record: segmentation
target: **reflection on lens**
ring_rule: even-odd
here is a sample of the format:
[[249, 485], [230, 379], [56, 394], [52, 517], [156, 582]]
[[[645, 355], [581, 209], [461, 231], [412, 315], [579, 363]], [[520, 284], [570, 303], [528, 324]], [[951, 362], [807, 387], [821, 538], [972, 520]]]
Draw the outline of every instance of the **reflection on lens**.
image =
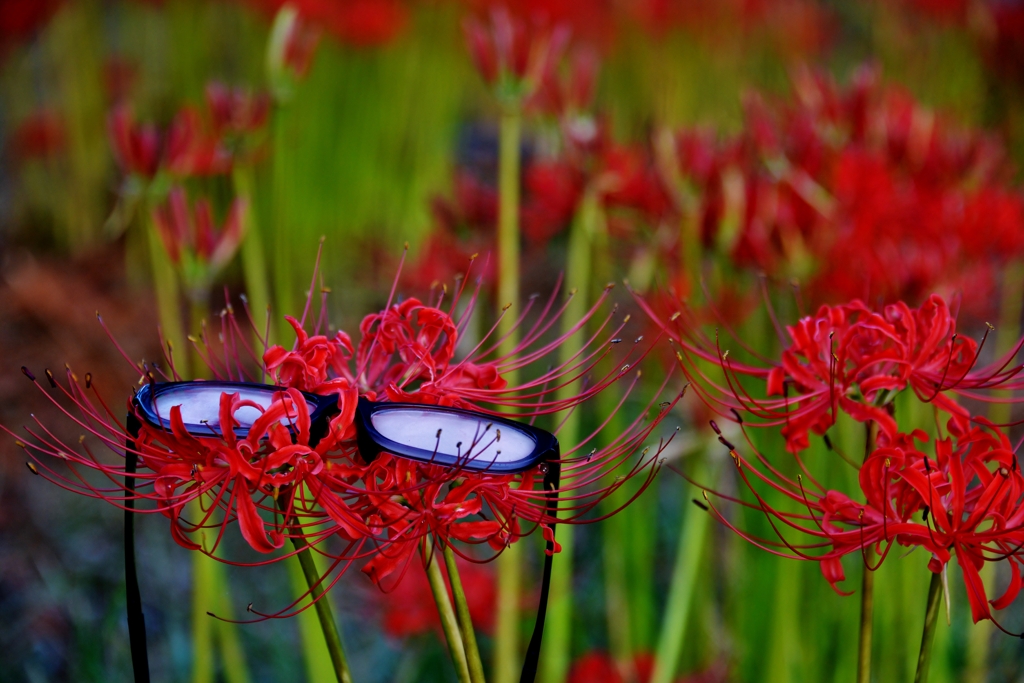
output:
[[[211, 384], [207, 386], [200, 382], [169, 387], [156, 393], [153, 399], [154, 408], [164, 421], [169, 420], [170, 410], [175, 405], [180, 406], [182, 421], [194, 432], [193, 426], [201, 425], [203, 429], [212, 429], [215, 433], [220, 433], [220, 404], [222, 393], [238, 393], [243, 400], [251, 401], [265, 409], [271, 405], [276, 389], [270, 388], [265, 390], [252, 387]], [[264, 412], [252, 406], [244, 406], [235, 411], [233, 416], [241, 428], [249, 428]], [[307, 400], [307, 406], [311, 414], [317, 407]], [[282, 424], [289, 424], [289, 419], [282, 419]]]
[[535, 452], [536, 444], [532, 437], [510, 426], [491, 423], [486, 416], [474, 416], [435, 410], [427, 410], [411, 408], [381, 409], [373, 413], [370, 419], [374, 428], [385, 438], [407, 447], [416, 448], [449, 460], [458, 460], [475, 468], [485, 468], [489, 463], [507, 464], [525, 460]]

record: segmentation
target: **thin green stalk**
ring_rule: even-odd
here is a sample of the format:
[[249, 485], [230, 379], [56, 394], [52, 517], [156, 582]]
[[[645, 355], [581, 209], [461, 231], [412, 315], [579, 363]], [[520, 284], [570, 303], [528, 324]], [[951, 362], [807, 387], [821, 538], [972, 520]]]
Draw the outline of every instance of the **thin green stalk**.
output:
[[[499, 161], [498, 288], [498, 305], [505, 311], [498, 325], [498, 333], [502, 341], [498, 351], [501, 356], [512, 354], [519, 338], [514, 329], [515, 320], [520, 313], [519, 297], [519, 193], [521, 120], [519, 110], [514, 107], [504, 110], [500, 125]], [[522, 553], [520, 544], [514, 542], [499, 556], [495, 636], [494, 672], [493, 683], [514, 683], [520, 649], [520, 600], [522, 584]], [[515, 373], [505, 373], [505, 378], [512, 387], [517, 383]]]
[[[857, 673], [857, 683], [870, 683], [872, 651], [874, 603], [874, 572], [869, 568], [875, 558], [875, 552], [871, 546], [864, 549], [864, 563], [861, 588], [861, 609], [858, 646]], [[866, 461], [873, 449], [875, 440], [876, 426], [874, 422], [868, 422], [865, 426], [865, 443], [864, 460]]]
[[[559, 541], [562, 547], [557, 562], [553, 563], [545, 638], [542, 644], [540, 679], [547, 683], [560, 683], [565, 680], [569, 668], [572, 624], [572, 588], [574, 537], [572, 525], [565, 525], [559, 529]], [[595, 192], [589, 190], [584, 196], [571, 230], [569, 241], [566, 280], [571, 296], [561, 322], [562, 334], [566, 333], [586, 314], [592, 266], [592, 243], [600, 216], [600, 208]], [[563, 444], [575, 444], [579, 439], [581, 411], [578, 407], [566, 416], [557, 436]], [[583, 348], [585, 331], [581, 329], [566, 340], [559, 348], [559, 364], [568, 364]], [[557, 400], [567, 400], [580, 393], [582, 383], [578, 381], [558, 389]]]
[[241, 257], [246, 289], [253, 325], [261, 336], [264, 332], [270, 303], [269, 282], [262, 236], [254, 198], [254, 189], [253, 169], [248, 165], [239, 165], [234, 169], [233, 180], [236, 197], [247, 202], [245, 217], [245, 235], [241, 247]]
[[875, 555], [873, 548], [866, 548], [865, 552], [861, 588], [861, 606], [858, 648], [857, 671], [857, 683], [870, 683], [872, 646], [874, 602], [874, 572], [869, 569], [868, 565], [874, 561]]
[[[694, 507], [688, 508], [683, 522], [668, 596], [665, 606], [664, 619], [657, 645], [655, 665], [650, 683], [672, 683], [680, 661], [700, 567], [703, 560], [706, 545], [705, 541], [710, 523], [710, 514]], [[694, 466], [692, 477], [693, 481], [708, 481], [709, 467], [700, 459]], [[686, 488], [686, 499], [701, 500], [704, 492], [687, 483]]]
[[498, 291], [499, 305], [511, 304], [511, 315], [506, 315], [502, 329], [507, 332], [518, 313], [519, 292], [520, 240], [519, 213], [520, 191], [520, 161], [521, 117], [518, 109], [509, 108], [503, 113], [500, 124], [499, 168], [499, 214], [498, 237], [499, 281]]
[[338, 683], [352, 683], [352, 677], [348, 666], [341, 639], [328, 598], [323, 595], [323, 586], [310, 549], [300, 529], [292, 536], [292, 544], [298, 552], [296, 556], [299, 561], [310, 592], [311, 599], [315, 601], [314, 606], [335, 673], [335, 677]]
[[294, 305], [292, 243], [296, 238], [293, 222], [289, 220], [289, 206], [287, 200], [290, 190], [289, 185], [288, 170], [285, 166], [290, 150], [287, 149], [284, 118], [286, 110], [282, 105], [274, 108], [272, 120], [273, 170], [272, 174], [273, 186], [274, 225], [271, 233], [274, 252], [274, 300], [277, 312], [292, 314], [296, 309]]
[[[215, 675], [215, 630], [216, 620], [210, 617], [209, 612], [217, 613], [223, 602], [220, 597], [217, 562], [202, 552], [194, 552], [192, 558], [193, 583], [192, 606], [192, 654], [193, 658], [192, 683], [213, 683]], [[194, 365], [197, 370], [206, 366], [196, 358], [191, 346], [179, 346], [181, 356], [174, 361], [181, 375], [187, 379], [195, 378], [188, 371], [188, 367]], [[197, 326], [205, 317], [206, 306], [192, 302], [190, 306], [191, 326]], [[198, 499], [190, 505], [191, 517], [201, 519], [205, 515]], [[166, 253], [161, 251], [164, 261], [170, 266]], [[205, 550], [206, 542], [204, 534], [202, 541]]]
[[918, 659], [917, 668], [914, 679], [914, 683], [926, 683], [932, 654], [932, 647], [942, 593], [941, 574], [932, 573], [927, 602], [920, 651]]
[[[219, 604], [215, 583], [216, 579], [216, 561], [199, 551], [192, 553], [193, 588], [192, 603], [192, 683], [214, 683], [214, 637], [213, 628], [216, 620], [209, 616], [209, 612], [213, 611]], [[199, 519], [203, 514], [198, 502], [190, 505], [192, 517]]]
[[223, 665], [223, 675], [228, 683], [248, 683], [250, 679], [249, 671], [240, 637], [239, 625], [226, 620], [234, 619], [234, 610], [230, 600], [229, 583], [225, 574], [225, 567], [222, 563], [197, 553], [212, 566], [212, 587], [216, 592], [215, 602], [217, 615], [223, 618], [216, 621], [214, 625]]
[[[602, 525], [602, 555], [604, 575], [607, 629], [610, 653], [620, 669], [629, 672], [633, 669], [634, 625], [630, 611], [629, 579], [627, 565], [627, 535], [632, 531], [625, 527], [625, 516], [618, 515], [604, 521]], [[614, 491], [605, 502], [605, 510], [613, 510], [625, 503], [631, 493], [623, 486]], [[599, 399], [616, 399], [613, 392], [606, 390]], [[608, 426], [614, 434], [619, 432], [614, 422]], [[613, 420], [622, 420], [617, 414]], [[602, 409], [601, 415], [608, 414]]]
[[154, 226], [149, 223], [151, 218], [147, 210], [145, 217], [147, 222], [143, 227], [148, 245], [153, 282], [157, 301], [158, 315], [163, 337], [174, 353], [175, 368], [182, 377], [188, 377], [188, 356], [185, 335], [181, 319], [179, 283], [173, 267], [165, 251]]
[[[631, 642], [634, 652], [652, 652], [654, 647], [655, 602], [658, 592], [654, 584], [655, 548], [656, 525], [650, 522], [658, 517], [656, 508], [658, 503], [656, 491], [652, 490], [633, 502], [621, 515], [618, 523], [627, 546], [625, 571], [627, 578], [626, 583], [630, 612]], [[625, 491], [623, 496], [628, 496], [631, 491]]]
[[456, 671], [460, 683], [471, 683], [471, 679], [466, 652], [459, 626], [458, 620], [449, 597], [447, 587], [429, 538], [424, 538], [423, 545], [424, 562], [428, 580], [442, 624], [442, 628], [446, 638], [451, 659]]
[[[295, 617], [298, 624], [306, 677], [310, 682], [330, 680], [335, 674], [333, 665], [320, 624], [318, 615], [313, 610], [305, 610]], [[303, 593], [308, 587], [301, 562], [296, 556], [285, 561], [291, 587], [299, 594]], [[321, 563], [317, 562], [318, 573], [322, 575]], [[319, 560], [319, 556], [314, 554], [314, 561]]]
[[463, 643], [466, 653], [469, 672], [472, 683], [485, 683], [485, 677], [470, 613], [464, 590], [459, 573], [454, 553], [450, 545], [444, 545], [444, 557], [455, 605], [458, 624]]

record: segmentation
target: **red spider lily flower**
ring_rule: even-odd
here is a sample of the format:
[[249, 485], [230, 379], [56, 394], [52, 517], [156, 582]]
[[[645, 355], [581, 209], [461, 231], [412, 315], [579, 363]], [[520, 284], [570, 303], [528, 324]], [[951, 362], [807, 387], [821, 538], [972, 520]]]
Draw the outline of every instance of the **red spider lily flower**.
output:
[[[159, 512], [171, 519], [171, 535], [181, 546], [214, 554], [227, 527], [237, 521], [241, 534], [253, 549], [268, 554], [282, 547], [284, 539], [294, 534], [295, 519], [305, 519], [304, 501], [318, 497], [324, 488], [317, 477], [323, 469], [327, 454], [338, 447], [334, 434], [342, 435], [344, 430], [332, 430], [314, 447], [310, 446], [310, 420], [306, 402], [294, 388], [281, 391], [266, 409], [233, 393], [222, 393], [217, 424], [211, 422], [210, 437], [197, 437], [186, 431], [178, 404], [168, 410], [166, 429], [156, 428], [143, 421], [136, 439], [128, 433], [117, 416], [112, 414], [87, 374], [84, 389], [69, 369], [65, 388], [47, 371], [51, 386], [78, 408], [80, 418], [63, 407], [62, 411], [103, 447], [122, 453], [126, 442], [133, 441], [140, 465], [132, 494], [126, 493], [124, 468], [98, 457], [82, 438], [78, 447], [65, 443], [42, 424], [28, 430], [36, 442], [24, 445], [36, 456], [50, 456], [38, 461], [47, 478], [70, 491], [103, 499], [123, 509], [127, 499], [150, 499], [155, 507], [140, 512]], [[338, 514], [328, 534], [366, 534], [358, 515], [339, 513], [341, 500], [324, 507], [329, 514]], [[263, 410], [242, 439], [234, 436], [240, 410]], [[339, 393], [340, 419], [353, 419], [356, 396], [352, 391]], [[186, 505], [195, 499], [204, 502], [203, 518], [189, 521], [183, 517]], [[114, 486], [98, 487], [80, 472], [81, 467], [101, 472]], [[49, 461], [55, 458], [63, 462], [70, 472], [52, 468]], [[208, 548], [200, 540], [201, 536], [211, 540]], [[314, 520], [325, 515], [318, 510]]]
[[652, 157], [648, 151], [638, 147], [610, 146], [601, 155], [601, 179], [603, 204], [610, 210], [625, 209], [638, 212], [646, 224], [656, 226], [675, 215], [675, 207]]
[[211, 117], [213, 134], [218, 138], [226, 134], [242, 135], [259, 131], [266, 123], [269, 114], [270, 102], [269, 94], [263, 93], [254, 93], [242, 88], [230, 88], [219, 82], [212, 82], [207, 85], [205, 92], [207, 105]]
[[284, 317], [295, 332], [297, 339], [294, 347], [290, 352], [279, 346], [273, 346], [263, 353], [263, 364], [277, 384], [312, 393], [329, 394], [338, 388], [346, 388], [352, 381], [349, 363], [354, 354], [352, 341], [346, 333], [338, 331], [332, 340], [321, 334], [310, 336], [300, 322], [291, 316]]
[[206, 199], [197, 199], [191, 209], [184, 189], [178, 185], [171, 190], [165, 204], [154, 208], [152, 215], [157, 232], [172, 262], [180, 271], [187, 286], [194, 292], [205, 292], [214, 275], [218, 272], [231, 260], [241, 243], [244, 234], [246, 202], [241, 199], [234, 199], [222, 226], [218, 229], [214, 224], [211, 206]]
[[[309, 334], [293, 321], [299, 340], [291, 353], [278, 346], [268, 350], [263, 359], [275, 368], [277, 381], [309, 384], [324, 376], [352, 382], [369, 399], [414, 402], [488, 410], [504, 405], [524, 419], [571, 409], [628, 376], [623, 374], [646, 354], [627, 354], [618, 370], [593, 380], [578, 396], [565, 400], [551, 399], [556, 387], [589, 375], [613, 347], [599, 344], [600, 334], [575, 358], [517, 387], [509, 387], [501, 374], [510, 368], [523, 369], [542, 361], [575, 330], [545, 344], [540, 337], [555, 327], [564, 308], [556, 308], [552, 297], [509, 356], [495, 357], [497, 343], [486, 337], [463, 360], [454, 357], [458, 339], [476, 303], [474, 294], [462, 319], [453, 319], [465, 286], [456, 289], [448, 312], [412, 298], [364, 318], [350, 371], [341, 365], [352, 355], [352, 341], [340, 335], [332, 339], [320, 334], [322, 318]], [[385, 588], [400, 580], [428, 533], [445, 545], [457, 541], [489, 544], [495, 554], [543, 522], [550, 521], [546, 495], [535, 490], [542, 477], [538, 469], [509, 476], [419, 463], [383, 453], [369, 463], [362, 461], [353, 448], [340, 459], [329, 462], [319, 477], [329, 489], [359, 498], [374, 549], [362, 571]], [[597, 432], [578, 445], [563, 445], [560, 523], [580, 523], [595, 505], [625, 480], [612, 478], [612, 472], [635, 453], [675, 402], [663, 403], [657, 417], [647, 423], [640, 417], [605, 447], [582, 454]], [[625, 476], [643, 476], [647, 485], [656, 469], [663, 442], [652, 455], [645, 452]], [[597, 315], [606, 293], [577, 325], [584, 326]], [[232, 368], [230, 360], [209, 362], [212, 368]], [[604, 331], [612, 323], [609, 316], [598, 327]], [[226, 339], [240, 339], [240, 334], [220, 335]], [[621, 325], [609, 331], [616, 336]]]
[[[393, 637], [400, 638], [412, 637], [433, 631], [436, 635], [441, 636], [441, 624], [425, 572], [412, 572], [390, 593], [381, 593], [378, 600], [384, 632]], [[496, 588], [494, 572], [491, 565], [477, 563], [461, 557], [455, 557], [460, 579], [463, 586], [472, 623], [479, 633], [489, 634], [493, 631]], [[447, 565], [440, 563], [442, 574], [448, 579]]]
[[[496, 344], [485, 350], [486, 338], [468, 358], [457, 362], [452, 357], [463, 320], [457, 323], [448, 314], [411, 299], [366, 318], [361, 327], [363, 338], [357, 350], [355, 378], [370, 397], [481, 409], [488, 404], [513, 408], [524, 418], [572, 408], [621, 378], [621, 370], [604, 377], [569, 402], [547, 400], [550, 388], [586, 375], [584, 368], [595, 368], [599, 351], [544, 372], [536, 381], [510, 388], [500, 374], [508, 367], [521, 368], [545, 356], [567, 337], [561, 337], [547, 346], [539, 344], [539, 329], [550, 329], [558, 315], [550, 316], [553, 301], [549, 301], [540, 319], [510, 356], [479, 362], [494, 353]], [[444, 542], [488, 543], [496, 553], [530, 530], [521, 528], [521, 521], [535, 526], [547, 520], [546, 502], [534, 490], [541, 478], [537, 470], [509, 476], [479, 472], [452, 472], [449, 468], [419, 464], [382, 453], [367, 469], [362, 482], [378, 513], [371, 523], [384, 530], [381, 549], [362, 569], [378, 584], [394, 573], [405, 570], [424, 536], [430, 532]], [[581, 521], [582, 516], [622, 482], [606, 482], [614, 467], [634, 452], [658, 420], [645, 425], [638, 421], [604, 450], [594, 450], [585, 458], [562, 455], [560, 495], [573, 502], [561, 508], [560, 522]], [[651, 462], [648, 455], [629, 471], [629, 476], [640, 474]], [[578, 454], [588, 441], [566, 450]], [[584, 319], [592, 318], [600, 305], [599, 301]], [[525, 396], [537, 396], [538, 402], [524, 400]]]
[[[185, 501], [206, 496], [219, 502], [227, 498], [226, 516], [236, 514], [242, 536], [258, 552], [269, 553], [281, 547], [287, 532], [284, 522], [275, 522], [269, 532], [257, 509], [278, 515], [272, 499], [282, 490], [294, 493], [280, 512], [285, 520], [298, 514], [287, 507], [304, 498], [300, 490], [308, 487], [314, 496], [323, 488], [317, 477], [323, 469], [327, 453], [337, 446], [332, 435], [342, 433], [334, 429], [314, 448], [310, 446], [310, 420], [306, 403], [297, 390], [290, 388], [282, 393], [252, 425], [246, 437], [238, 440], [232, 429], [239, 424], [233, 417], [240, 408], [259, 408], [257, 404], [241, 400], [237, 394], [224, 393], [221, 400], [220, 419], [221, 433], [209, 439], [192, 437], [181, 422], [180, 406], [172, 406], [170, 413], [170, 433], [144, 424], [137, 443], [146, 466], [155, 472], [153, 490], [172, 517], [172, 530], [180, 544], [190, 547], [179, 518]], [[361, 533], [358, 518], [351, 516], [338, 520], [338, 532]], [[339, 394], [339, 401], [347, 406], [350, 421], [355, 405], [354, 392]], [[295, 427], [295, 438], [285, 424]]]
[[321, 32], [320, 27], [311, 22], [305, 12], [300, 11], [293, 3], [272, 1], [266, 3], [262, 2], [271, 13], [275, 14], [268, 47], [267, 60], [270, 89], [277, 102], [285, 102], [291, 99], [295, 84], [307, 76], [320, 39]]
[[[1010, 390], [1020, 388], [1019, 368], [1011, 362], [1021, 345], [986, 367], [976, 366], [988, 332], [979, 343], [956, 332], [956, 321], [944, 300], [935, 294], [916, 310], [901, 302], [886, 306], [877, 312], [858, 301], [839, 306], [822, 306], [815, 316], [808, 316], [785, 329], [789, 339], [779, 362], [762, 361], [760, 366], [732, 360], [719, 344], [700, 333], [691, 313], [677, 301], [678, 311], [665, 320], [646, 303], [640, 302], [650, 316], [679, 346], [678, 360], [694, 389], [715, 413], [732, 418], [738, 410], [759, 419], [755, 426], [780, 427], [793, 453], [807, 448], [809, 433], [824, 435], [841, 411], [862, 422], [875, 422], [889, 437], [896, 433], [896, 423], [887, 408], [897, 393], [910, 387], [919, 399], [951, 414], [966, 416], [968, 412], [954, 400], [953, 394], [991, 402], [988, 390], [1001, 388]], [[721, 369], [725, 384], [721, 384], [699, 365], [704, 361]], [[742, 377], [754, 378], [763, 388], [763, 397], [745, 386]]]
[[220, 145], [217, 139], [205, 134], [198, 114], [194, 109], [186, 108], [181, 110], [166, 131], [160, 131], [154, 124], [138, 124], [135, 120], [131, 108], [127, 105], [117, 105], [108, 118], [108, 129], [115, 158], [125, 173], [151, 179], [161, 170], [178, 177], [218, 174], [231, 170], [231, 157]]
[[527, 201], [522, 208], [521, 217], [523, 234], [528, 246], [532, 248], [542, 248], [556, 235], [564, 231], [572, 222], [583, 194], [585, 178], [570, 163], [560, 160], [534, 162], [527, 167], [524, 178]]
[[462, 25], [471, 57], [478, 71], [488, 85], [497, 88], [500, 99], [522, 100], [529, 97], [539, 85], [544, 75], [560, 57], [566, 46], [569, 38], [568, 26], [559, 25], [552, 29], [528, 26], [527, 22], [511, 14], [505, 6], [491, 7], [489, 26], [473, 17], [467, 18]]
[[[740, 504], [763, 511], [778, 535], [777, 539], [758, 538], [732, 525], [713, 504], [709, 508], [714, 515], [752, 543], [781, 556], [820, 562], [823, 575], [840, 595], [838, 583], [846, 579], [841, 560], [846, 555], [859, 556], [871, 547], [878, 553], [880, 566], [895, 543], [910, 548], [922, 547], [933, 556], [928, 566], [934, 574], [943, 571], [954, 555], [962, 571], [974, 622], [989, 618], [1001, 628], [989, 608], [1004, 609], [1015, 600], [1021, 588], [1021, 561], [1017, 553], [1024, 541], [1024, 480], [1014, 450], [1005, 434], [983, 419], [952, 415], [948, 422], [949, 437], [935, 440], [933, 456], [917, 445], [929, 441], [923, 431], [880, 436], [879, 445], [866, 459], [859, 473], [860, 493], [866, 502], [859, 503], [843, 492], [823, 489], [800, 461], [803, 474], [794, 481], [773, 468], [759, 452], [753, 460], [742, 457], [737, 449], [726, 441], [741, 477], [753, 495], [756, 502]], [[1011, 575], [1010, 585], [1000, 597], [989, 600], [979, 572], [985, 562], [1008, 562]], [[757, 489], [767, 487], [788, 499], [790, 511], [771, 505]], [[796, 533], [804, 538], [798, 542], [789, 539]], [[721, 496], [737, 503], [739, 499]]]
[[588, 46], [577, 46], [569, 53], [564, 77], [558, 72], [558, 63], [554, 61], [548, 62], [536, 90], [531, 96], [528, 105], [531, 109], [559, 117], [571, 117], [580, 113], [586, 113], [592, 108], [600, 61], [597, 52]]

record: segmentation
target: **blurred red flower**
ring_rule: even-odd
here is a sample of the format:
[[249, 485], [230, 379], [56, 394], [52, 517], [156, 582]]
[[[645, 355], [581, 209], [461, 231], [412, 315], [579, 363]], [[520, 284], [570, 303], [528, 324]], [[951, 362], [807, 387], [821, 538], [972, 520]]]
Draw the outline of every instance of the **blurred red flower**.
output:
[[18, 41], [26, 39], [48, 21], [63, 3], [62, 0], [4, 0], [0, 6], [0, 57]]
[[794, 98], [772, 104], [755, 95], [747, 99], [745, 131], [733, 139], [715, 143], [689, 131], [678, 134], [674, 173], [696, 187], [696, 202], [677, 199], [679, 210], [701, 222], [703, 248], [718, 252], [736, 265], [761, 271], [779, 279], [799, 278], [816, 303], [854, 299], [919, 302], [933, 292], [971, 291], [969, 312], [979, 317], [990, 315], [999, 272], [1008, 260], [1024, 251], [1024, 196], [1009, 183], [1013, 170], [1001, 145], [985, 133], [957, 127], [896, 88], [882, 86], [875, 70], [861, 69], [847, 87], [838, 87], [829, 77], [806, 70], [794, 73]]
[[55, 156], [64, 150], [66, 145], [66, 135], [63, 122], [58, 114], [52, 110], [42, 109], [34, 112], [19, 123], [13, 132], [9, 144], [16, 159], [23, 161], [34, 158], [46, 158]]
[[[409, 10], [406, 3], [401, 0], [245, 0], [251, 5], [271, 16], [275, 14], [285, 5], [290, 5], [298, 11], [302, 23], [322, 28], [342, 42], [357, 47], [371, 47], [386, 44], [396, 38], [407, 23]], [[308, 56], [312, 51], [308, 48], [316, 42], [302, 38], [304, 31], [298, 31], [294, 41], [297, 66], [308, 65]], [[298, 73], [304, 73], [305, 69], [297, 68]]]
[[[397, 638], [416, 636], [432, 631], [441, 636], [441, 624], [425, 572], [411, 572], [390, 592], [381, 594], [378, 600], [381, 611], [383, 629], [387, 634]], [[491, 564], [481, 564], [456, 556], [456, 563], [474, 628], [488, 636], [493, 631], [496, 590], [494, 571]], [[440, 561], [440, 568], [447, 581], [448, 574], [446, 565]]]
[[181, 109], [166, 130], [161, 130], [151, 123], [138, 124], [129, 105], [122, 104], [115, 107], [108, 118], [108, 131], [116, 160], [126, 174], [141, 176], [148, 179], [153, 177], [161, 170], [178, 177], [210, 175], [227, 172], [231, 167], [232, 157], [221, 145], [219, 140], [205, 131], [199, 113], [188, 107]]
[[246, 209], [246, 202], [238, 198], [233, 202], [221, 226], [217, 228], [214, 223], [211, 205], [207, 199], [197, 199], [190, 208], [185, 190], [178, 185], [170, 191], [166, 203], [153, 209], [152, 218], [158, 234], [171, 260], [176, 266], [183, 267], [190, 271], [199, 268], [216, 272], [225, 266], [235, 254], [244, 236], [244, 223], [243, 216]]

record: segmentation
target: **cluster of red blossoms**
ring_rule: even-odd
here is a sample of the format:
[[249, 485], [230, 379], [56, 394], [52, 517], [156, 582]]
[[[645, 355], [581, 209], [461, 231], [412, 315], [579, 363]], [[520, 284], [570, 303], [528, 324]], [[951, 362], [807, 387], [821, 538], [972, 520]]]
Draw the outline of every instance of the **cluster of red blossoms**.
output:
[[[398, 583], [426, 536], [447, 546], [456, 541], [490, 547], [492, 557], [544, 522], [546, 536], [552, 522], [549, 493], [541, 488], [544, 466], [513, 475], [420, 463], [385, 453], [368, 460], [359, 451], [354, 420], [358, 398], [463, 407], [527, 419], [569, 411], [620, 381], [631, 391], [639, 374], [631, 370], [650, 351], [636, 343], [617, 353], [624, 323], [599, 315], [600, 301], [567, 334], [548, 341], [564, 309], [553, 296], [545, 302], [532, 301], [518, 319], [523, 339], [512, 353], [500, 355], [490, 334], [460, 358], [457, 349], [477, 297], [473, 294], [462, 318], [452, 318], [465, 292], [459, 289], [447, 310], [408, 298], [362, 320], [358, 345], [343, 331], [328, 337], [323, 312], [308, 332], [304, 319], [287, 318], [297, 337], [291, 349], [273, 345], [257, 356], [250, 351], [254, 330], [242, 325], [229, 309], [221, 315], [221, 329], [195, 342], [215, 379], [239, 381], [268, 381], [282, 388], [266, 410], [234, 393], [223, 392], [209, 438], [187, 432], [178, 405], [169, 410], [169, 431], [143, 424], [135, 445], [140, 470], [133, 475], [100, 451], [109, 450], [122, 457], [128, 437], [120, 411], [111, 410], [88, 374], [83, 385], [69, 369], [65, 386], [47, 372], [53, 402], [86, 435], [76, 444], [67, 443], [41, 423], [27, 430], [32, 438], [22, 443], [35, 463], [29, 466], [64, 488], [124, 507], [129, 500], [150, 502], [145, 511], [167, 515], [177, 543], [215, 556], [226, 529], [236, 523], [247, 544], [261, 553], [273, 553], [300, 536], [341, 570], [364, 559], [362, 570], [377, 584], [388, 588]], [[558, 523], [581, 523], [596, 505], [630, 477], [641, 477], [643, 489], [657, 471], [665, 439], [638, 453], [675, 401], [655, 405], [654, 400], [622, 433], [596, 441], [597, 431], [578, 444], [561, 444]], [[325, 434], [312, 435], [309, 409], [300, 392], [336, 396], [338, 410]], [[595, 330], [588, 346], [565, 363], [534, 372], [567, 337], [585, 326]], [[179, 379], [169, 353], [162, 364], [133, 364], [141, 382]], [[243, 438], [235, 435], [239, 411], [263, 410]], [[586, 378], [582, 391], [570, 399], [554, 399], [559, 387]], [[502, 376], [512, 370], [531, 379], [511, 388]], [[614, 360], [614, 370], [595, 377], [596, 370]], [[102, 487], [85, 470], [102, 473]], [[297, 602], [273, 616], [293, 612]], [[475, 552], [474, 562], [488, 559]]]
[[[972, 403], [1011, 400], [991, 392], [1021, 390], [1020, 363], [1013, 361], [1024, 342], [988, 365], [978, 366], [985, 339], [977, 342], [956, 333], [956, 321], [942, 298], [933, 295], [919, 309], [893, 303], [876, 312], [860, 302], [826, 307], [788, 327], [781, 361], [750, 364], [735, 362], [721, 346], [690, 326], [690, 317], [684, 309], [666, 319], [647, 309], [678, 345], [678, 362], [709, 409], [748, 428], [780, 427], [799, 473], [793, 478], [746, 439], [755, 457], [744, 457], [742, 449], [722, 438], [753, 501], [714, 492], [714, 496], [764, 513], [778, 536], [773, 539], [759, 538], [737, 527], [708, 497], [711, 513], [750, 542], [781, 556], [816, 561], [835, 590], [845, 577], [841, 559], [848, 555], [863, 556], [872, 571], [870, 548], [882, 563], [894, 544], [928, 551], [931, 571], [940, 574], [955, 555], [963, 574], [974, 620], [994, 619], [991, 608], [1004, 609], [1020, 593], [1024, 540], [1024, 479], [1015, 450], [1003, 428], [970, 411], [959, 399]], [[807, 454], [811, 435], [820, 435], [830, 449], [835, 448], [828, 433], [841, 414], [866, 425], [866, 456], [860, 464], [840, 452], [845, 461], [859, 470], [859, 496], [825, 488], [811, 472], [817, 466]], [[901, 421], [895, 413], [895, 396], [909, 389], [935, 416], [930, 435], [908, 416]], [[979, 572], [987, 561], [1008, 563], [1012, 580], [1002, 596], [990, 601]]]
[[189, 178], [228, 174], [238, 165], [252, 164], [260, 152], [262, 135], [269, 116], [270, 100], [268, 95], [212, 82], [206, 88], [206, 116], [191, 106], [182, 108], [165, 130], [153, 124], [136, 122], [130, 105], [121, 103], [109, 115], [108, 128], [114, 155], [125, 176], [122, 196], [129, 203], [145, 198], [152, 206], [152, 220], [171, 260], [181, 271], [189, 288], [199, 291], [205, 290], [211, 277], [232, 258], [244, 237], [246, 202], [241, 196], [233, 200], [220, 227], [215, 227], [210, 201], [198, 197], [191, 208], [182, 181]]
[[[793, 99], [772, 104], [757, 96], [748, 99], [744, 131], [734, 139], [720, 141], [691, 131], [680, 134], [677, 154], [682, 178], [694, 187], [703, 248], [720, 251], [734, 263], [782, 278], [799, 277], [821, 302], [862, 300], [921, 301], [930, 292], [972, 291], [971, 302], [989, 302], [1001, 267], [1024, 249], [1024, 199], [1009, 183], [1013, 171], [1000, 144], [983, 133], [956, 127], [897, 88], [882, 86], [876, 69], [862, 68], [844, 88], [823, 74], [802, 70], [794, 75]], [[857, 269], [841, 267], [851, 262], [859, 263]]]
[[131, 106], [123, 103], [117, 105], [108, 118], [109, 135], [116, 160], [125, 174], [147, 180], [163, 173], [174, 179], [227, 173], [240, 161], [239, 138], [258, 133], [265, 126], [271, 102], [266, 94], [229, 88], [213, 81], [206, 88], [207, 118], [193, 107], [183, 107], [166, 128], [162, 129], [151, 123], [140, 123], [135, 120]]

